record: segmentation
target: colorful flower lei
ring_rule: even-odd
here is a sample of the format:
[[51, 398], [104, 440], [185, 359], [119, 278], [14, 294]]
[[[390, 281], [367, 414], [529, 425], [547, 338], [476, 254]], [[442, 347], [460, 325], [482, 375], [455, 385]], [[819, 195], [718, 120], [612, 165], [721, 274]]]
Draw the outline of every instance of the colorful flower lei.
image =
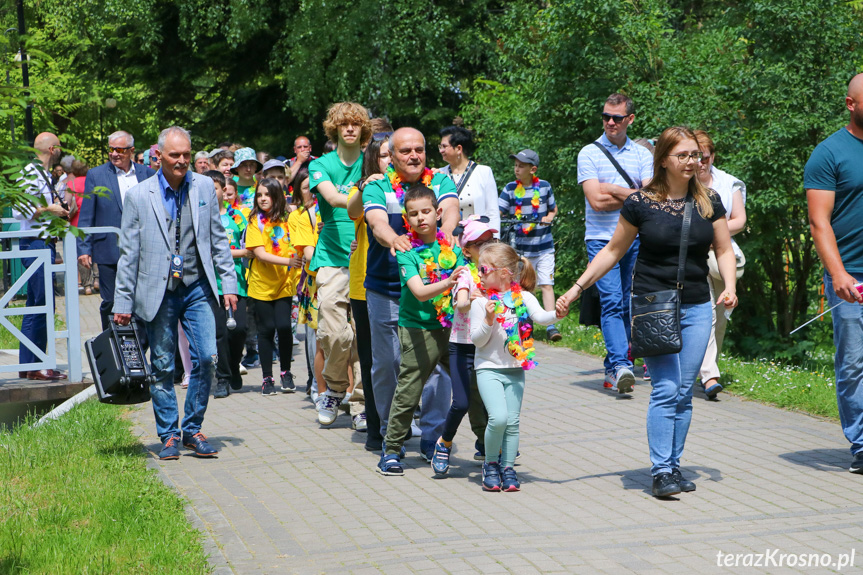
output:
[[[391, 163], [387, 168], [385, 175], [387, 177], [399, 203], [403, 207], [403, 199], [405, 192], [401, 179], [398, 175], [393, 165]], [[426, 167], [421, 175], [420, 182], [427, 187], [431, 187], [431, 182], [434, 175], [431, 169]]]
[[[440, 252], [436, 263], [432, 248], [424, 244], [415, 231], [409, 230], [412, 246], [423, 260], [425, 272], [430, 283], [436, 283], [449, 278], [457, 262], [457, 257], [451, 245], [439, 229], [436, 233], [436, 240], [440, 247]], [[452, 289], [448, 287], [446, 291], [434, 297], [431, 301], [435, 307], [437, 318], [443, 327], [451, 327], [454, 311], [452, 300]]]
[[521, 365], [522, 369], [526, 371], [536, 367], [534, 342], [531, 337], [532, 328], [528, 320], [529, 314], [523, 300], [521, 288], [518, 283], [512, 282], [510, 288], [511, 298], [513, 304], [512, 308], [516, 316], [515, 320], [506, 320], [505, 313], [507, 307], [501, 294], [496, 290], [488, 290], [488, 298], [496, 303], [495, 312], [497, 322], [504, 328], [507, 338], [507, 350]]
[[239, 209], [239, 205], [235, 203], [233, 204], [228, 204], [226, 201], [225, 204], [227, 211], [227, 215], [233, 219], [237, 226], [242, 228], [244, 217]]
[[[259, 230], [263, 233], [270, 239], [272, 247], [272, 254], [276, 255], [280, 255], [281, 249], [279, 242], [280, 238], [287, 236], [287, 241], [290, 242], [290, 239], [283, 225], [271, 222], [268, 217], [259, 212], [258, 219]], [[291, 246], [288, 251], [287, 258], [291, 258], [296, 256], [296, 251]]]
[[[515, 207], [515, 219], [523, 219], [522, 210], [522, 200], [526, 193], [523, 183], [519, 180], [516, 188], [514, 191], [514, 197], [518, 200]], [[540, 207], [540, 189], [539, 184], [540, 180], [537, 176], [533, 176], [532, 184], [533, 194], [531, 201], [531, 205], [533, 209], [534, 219]], [[522, 233], [526, 235], [532, 232], [536, 227], [535, 223], [522, 225]]]
[[473, 262], [468, 262], [467, 267], [472, 277], [474, 284], [478, 287], [482, 285], [479, 277], [478, 268], [477, 264]]

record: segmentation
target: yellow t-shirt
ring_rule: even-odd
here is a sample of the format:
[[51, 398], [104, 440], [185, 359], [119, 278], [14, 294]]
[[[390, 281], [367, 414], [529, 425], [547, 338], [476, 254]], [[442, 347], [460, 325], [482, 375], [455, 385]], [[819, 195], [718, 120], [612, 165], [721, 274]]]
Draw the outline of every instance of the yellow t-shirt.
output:
[[[366, 291], [364, 285], [367, 266], [367, 255], [369, 245], [367, 227], [364, 216], [360, 216], [354, 222], [357, 247], [351, 256], [349, 264], [349, 298], [364, 301], [366, 300]], [[349, 191], [349, 198], [358, 192], [358, 187], [354, 186]]]
[[[297, 285], [301, 271], [300, 268], [290, 268], [286, 266], [266, 263], [254, 258], [250, 263], [250, 267], [248, 279], [248, 295], [252, 298], [265, 301], [272, 301], [296, 295]], [[273, 247], [272, 240], [261, 229], [257, 216], [250, 221], [246, 231], [246, 248], [251, 250], [259, 246], [264, 246], [267, 252], [273, 255]], [[282, 235], [278, 238], [279, 251], [278, 255], [282, 257], [291, 257], [296, 253], [296, 249], [292, 246], [287, 222], [274, 225], [282, 230]]]
[[[291, 212], [288, 218], [288, 227], [293, 245], [302, 256], [302, 249], [307, 246], [316, 247], [318, 240], [318, 225], [321, 221], [320, 212], [315, 209], [315, 225], [313, 226], [308, 210], [303, 207], [295, 210]], [[311, 261], [306, 262], [306, 272], [315, 277], [316, 273], [310, 270]]]

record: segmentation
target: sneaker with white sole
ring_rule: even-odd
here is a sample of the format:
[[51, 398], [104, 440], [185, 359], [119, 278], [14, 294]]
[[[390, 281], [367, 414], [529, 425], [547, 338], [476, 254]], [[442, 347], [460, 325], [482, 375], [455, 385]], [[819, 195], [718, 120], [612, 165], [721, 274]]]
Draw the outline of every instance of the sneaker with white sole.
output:
[[275, 385], [272, 377], [264, 377], [262, 385], [261, 392], [263, 396], [267, 396], [276, 395]]
[[318, 420], [321, 425], [330, 425], [334, 423], [338, 415], [338, 408], [345, 395], [344, 393], [339, 393], [328, 390], [320, 395], [320, 406], [318, 410]]
[[352, 428], [358, 432], [367, 432], [368, 427], [365, 412], [357, 415], [352, 418]]
[[447, 474], [449, 469], [449, 458], [451, 450], [451, 447], [446, 447], [440, 439], [439, 441], [435, 443], [434, 452], [431, 461], [431, 465], [435, 473], [441, 475]]
[[248, 369], [241, 363], [240, 362], [239, 369], [239, 374], [242, 375], [248, 375]]
[[627, 394], [632, 392], [635, 384], [635, 377], [632, 371], [626, 367], [618, 367], [611, 377], [611, 382], [617, 390], [619, 394]]
[[386, 476], [404, 476], [404, 471], [398, 454], [390, 454], [388, 455], [384, 452], [382, 452], [380, 460], [377, 466], [377, 472]]
[[294, 393], [296, 389], [294, 378], [293, 374], [289, 371], [285, 371], [280, 373], [280, 391], [283, 393]]
[[644, 364], [643, 369], [643, 378], [642, 376], [643, 381], [647, 382], [651, 381], [651, 377], [646, 364]]

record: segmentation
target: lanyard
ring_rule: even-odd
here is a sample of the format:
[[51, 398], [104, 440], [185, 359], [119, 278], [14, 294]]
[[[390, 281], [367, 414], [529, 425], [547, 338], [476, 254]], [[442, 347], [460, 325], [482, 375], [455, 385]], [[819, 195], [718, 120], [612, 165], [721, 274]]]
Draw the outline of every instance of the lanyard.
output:
[[[175, 196], [177, 199], [177, 209], [175, 225], [175, 238], [176, 242], [175, 247], [175, 254], [180, 255], [181, 227], [181, 216], [183, 205], [184, 195], [180, 192], [176, 192]], [[182, 191], [182, 183], [180, 187]]]

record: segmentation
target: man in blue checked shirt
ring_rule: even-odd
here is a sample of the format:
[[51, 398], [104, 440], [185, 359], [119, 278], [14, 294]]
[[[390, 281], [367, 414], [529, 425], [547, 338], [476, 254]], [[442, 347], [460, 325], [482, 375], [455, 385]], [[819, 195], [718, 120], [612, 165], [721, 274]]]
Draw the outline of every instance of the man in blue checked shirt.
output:
[[[619, 219], [619, 211], [624, 201], [630, 194], [649, 182], [653, 175], [653, 157], [647, 149], [634, 143], [627, 135], [627, 130], [634, 120], [634, 105], [629, 97], [615, 92], [607, 98], [601, 115], [604, 131], [600, 138], [584, 147], [578, 155], [578, 183], [583, 186], [586, 201], [585, 212], [586, 233], [585, 238], [589, 261], [611, 240]], [[629, 297], [633, 271], [640, 245], [637, 238], [615, 268], [595, 284], [600, 292], [601, 316], [601, 327], [606, 347], [604, 387], [615, 388], [623, 394], [631, 391], [635, 381], [632, 361], [629, 355], [630, 329]], [[645, 368], [645, 381], [649, 377]]]

